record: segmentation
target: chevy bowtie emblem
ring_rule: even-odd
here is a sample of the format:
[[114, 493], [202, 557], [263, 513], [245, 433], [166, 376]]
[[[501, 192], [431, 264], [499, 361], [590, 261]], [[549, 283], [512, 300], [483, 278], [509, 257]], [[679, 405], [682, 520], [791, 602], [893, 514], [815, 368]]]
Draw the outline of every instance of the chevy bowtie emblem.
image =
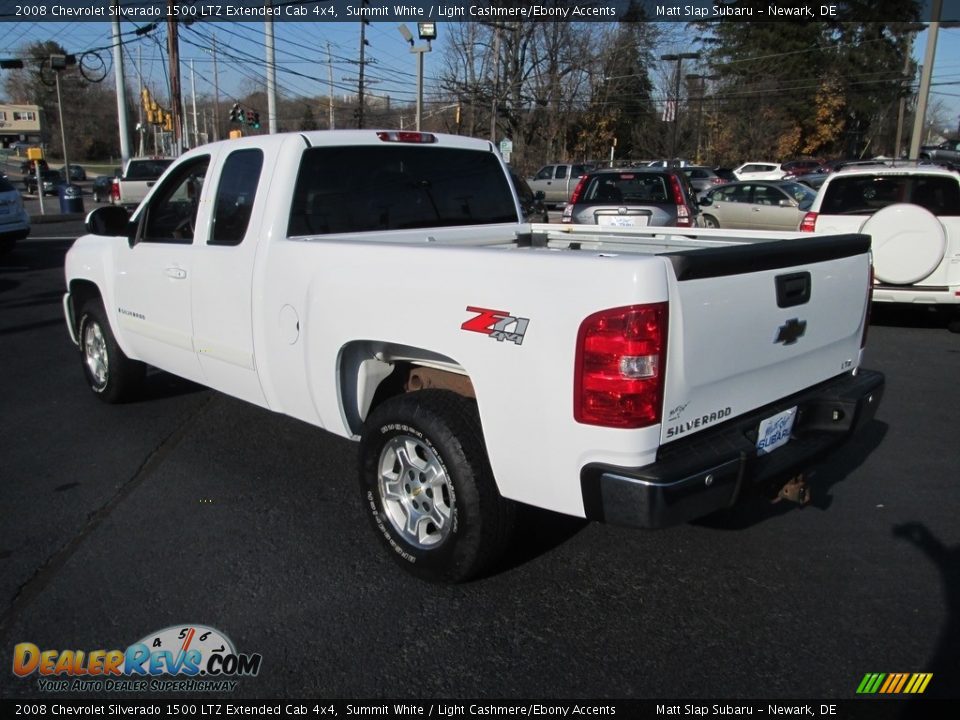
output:
[[804, 335], [806, 330], [807, 322], [794, 318], [789, 320], [783, 325], [778, 328], [777, 336], [774, 342], [789, 345], [796, 343], [798, 339]]

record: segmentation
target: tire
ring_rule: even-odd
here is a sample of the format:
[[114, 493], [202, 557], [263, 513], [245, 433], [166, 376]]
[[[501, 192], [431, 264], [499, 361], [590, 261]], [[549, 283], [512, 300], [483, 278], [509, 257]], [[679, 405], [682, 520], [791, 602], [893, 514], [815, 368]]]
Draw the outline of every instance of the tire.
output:
[[375, 532], [391, 556], [409, 572], [427, 581], [452, 583], [462, 582], [485, 572], [501, 556], [511, 536], [515, 515], [515, 504], [501, 497], [494, 481], [483, 442], [479, 418], [475, 402], [449, 391], [424, 390], [392, 397], [376, 408], [367, 420], [360, 444], [360, 486], [364, 507], [368, 513]]
[[704, 214], [703, 219], [704, 227], [707, 228], [716, 229], [720, 228], [719, 222], [714, 217], [710, 215]]
[[101, 195], [99, 190], [94, 189], [92, 193], [92, 198], [94, 202], [99, 203], [101, 202]]
[[78, 337], [80, 341], [80, 353], [84, 374], [91, 389], [105, 403], [119, 403], [134, 398], [141, 387], [145, 374], [145, 363], [129, 359], [116, 342], [100, 301], [89, 301], [82, 306], [78, 328]]

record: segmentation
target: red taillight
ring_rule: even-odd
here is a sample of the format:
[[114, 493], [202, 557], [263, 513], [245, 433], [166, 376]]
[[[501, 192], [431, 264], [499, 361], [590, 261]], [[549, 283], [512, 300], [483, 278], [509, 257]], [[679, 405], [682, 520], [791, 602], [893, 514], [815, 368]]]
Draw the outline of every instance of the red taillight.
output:
[[569, 204], [573, 205], [577, 203], [584, 192], [588, 177], [585, 175], [580, 177], [579, 181], [576, 186], [569, 200]]
[[664, 302], [608, 309], [594, 314], [582, 321], [578, 334], [575, 366], [574, 417], [580, 423], [619, 428], [642, 428], [661, 422], [667, 336], [668, 304]]
[[118, 178], [114, 178], [111, 183], [111, 187], [110, 191], [111, 197], [113, 201], [120, 201], [120, 193], [119, 180]]
[[802, 232], [815, 232], [818, 213], [814, 212], [807, 212], [804, 216], [800, 224], [799, 229]]
[[376, 133], [380, 140], [387, 142], [418, 143], [433, 143], [437, 142], [436, 136], [431, 133], [427, 133], [412, 131], [380, 131]]
[[674, 202], [676, 206], [677, 218], [676, 227], [692, 227], [692, 219], [688, 208], [684, 199], [684, 195], [680, 183], [679, 178], [674, 175], [670, 175], [670, 183]]

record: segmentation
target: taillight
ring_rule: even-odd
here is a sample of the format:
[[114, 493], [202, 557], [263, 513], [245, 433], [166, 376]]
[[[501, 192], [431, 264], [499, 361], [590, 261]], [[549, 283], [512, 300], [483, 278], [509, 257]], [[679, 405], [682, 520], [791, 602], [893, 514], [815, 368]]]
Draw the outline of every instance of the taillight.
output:
[[684, 195], [680, 183], [679, 178], [674, 175], [670, 175], [670, 183], [674, 202], [676, 205], [677, 218], [676, 227], [692, 227], [692, 219], [688, 208], [684, 199]]
[[120, 199], [120, 194], [119, 179], [114, 178], [111, 183], [111, 190], [110, 188], [111, 199], [117, 203]]
[[804, 216], [800, 224], [799, 229], [802, 232], [815, 232], [816, 224], [818, 213], [814, 212], [807, 212]]
[[585, 175], [580, 178], [569, 200], [569, 204], [572, 205], [577, 203], [584, 192], [588, 177]]
[[667, 336], [668, 304], [664, 302], [608, 309], [591, 315], [582, 322], [578, 333], [575, 366], [574, 419], [580, 423], [619, 428], [642, 428], [661, 422]]
[[871, 256], [871, 261], [869, 269], [867, 299], [866, 309], [860, 347], [861, 349], [865, 348], [871, 316], [873, 290], [874, 286], [874, 268]]
[[433, 143], [437, 142], [436, 136], [431, 133], [427, 133], [412, 131], [380, 131], [376, 133], [378, 138], [382, 141], [389, 142], [414, 143]]

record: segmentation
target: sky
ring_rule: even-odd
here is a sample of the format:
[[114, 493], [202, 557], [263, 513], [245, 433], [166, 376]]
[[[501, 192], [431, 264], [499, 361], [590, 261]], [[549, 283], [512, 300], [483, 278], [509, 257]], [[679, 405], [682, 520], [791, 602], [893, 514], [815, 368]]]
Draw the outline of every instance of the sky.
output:
[[[335, 97], [357, 94], [360, 22], [279, 22], [274, 24], [278, 92], [287, 97], [327, 96], [329, 84], [328, 46]], [[188, 104], [191, 90], [190, 61], [194, 69], [193, 79], [198, 95], [213, 95], [214, 81], [212, 46], [216, 43], [220, 96], [224, 103], [265, 87], [263, 36], [263, 21], [230, 22], [220, 21], [181, 28], [182, 89]], [[373, 22], [368, 24], [365, 79], [368, 94], [391, 97], [391, 102], [412, 104], [415, 100], [416, 58], [393, 22]], [[0, 20], [0, 58], [15, 57], [28, 42], [50, 40], [60, 43], [68, 52], [77, 54], [111, 46], [111, 25], [105, 22], [45, 23], [35, 24]], [[938, 108], [946, 130], [957, 131], [960, 126], [960, 28], [940, 28], [931, 91], [931, 103]], [[156, 96], [165, 97], [167, 84], [165, 28], [161, 28], [147, 37], [136, 39], [134, 22], [121, 22], [126, 77], [134, 89], [137, 67], [143, 68], [143, 81]], [[433, 52], [425, 54], [425, 114], [439, 99], [433, 91], [444, 64], [442, 55], [445, 44], [444, 23], [438, 23], [438, 40], [433, 43]], [[686, 51], [685, 39], [693, 34], [682, 23], [664, 25], [664, 52]], [[106, 75], [104, 82], [113, 83], [113, 57], [109, 48], [97, 51]], [[913, 52], [918, 62], [923, 60], [928, 32], [919, 33]], [[95, 55], [87, 58], [94, 67], [98, 61]], [[415, 35], [415, 23], [408, 23]]]

